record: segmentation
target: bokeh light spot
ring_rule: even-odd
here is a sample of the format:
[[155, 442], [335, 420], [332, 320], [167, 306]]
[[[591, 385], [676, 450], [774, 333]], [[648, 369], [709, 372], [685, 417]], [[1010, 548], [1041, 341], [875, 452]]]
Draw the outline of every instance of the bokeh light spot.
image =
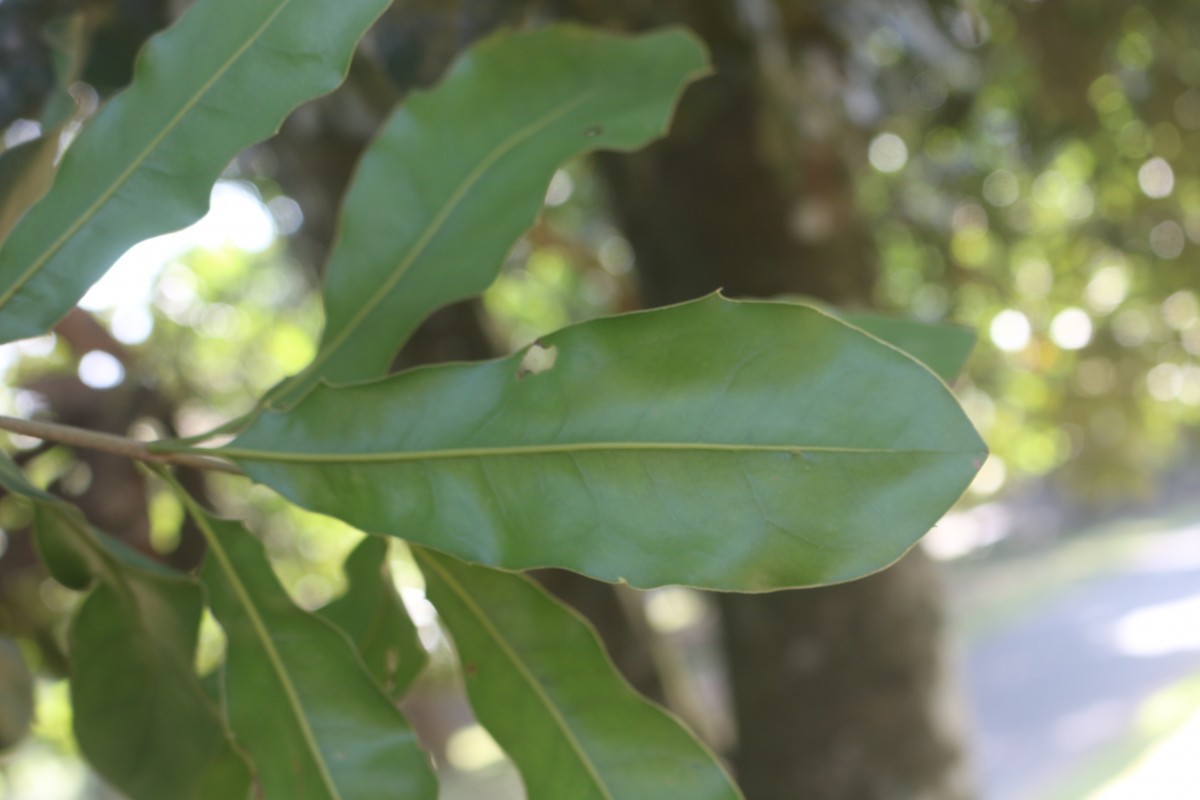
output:
[[457, 769], [468, 772], [483, 769], [504, 759], [503, 751], [485, 729], [476, 723], [460, 729], [449, 737], [446, 747], [446, 757], [448, 762]]
[[990, 204], [997, 207], [1005, 207], [1014, 203], [1019, 199], [1020, 193], [1019, 181], [1013, 173], [1006, 170], [996, 170], [985, 179], [982, 190], [984, 199]]
[[1109, 313], [1118, 307], [1126, 298], [1129, 288], [1129, 276], [1127, 271], [1123, 266], [1116, 264], [1109, 264], [1100, 268], [1089, 281], [1085, 290], [1085, 297], [1091, 308], [1100, 313]]
[[153, 316], [143, 304], [133, 306], [120, 306], [114, 312], [110, 321], [110, 328], [113, 335], [120, 342], [131, 345], [141, 343], [149, 337], [153, 330], [154, 324]]
[[1173, 259], [1178, 257], [1182, 254], [1185, 244], [1185, 236], [1182, 228], [1176, 221], [1168, 220], [1157, 224], [1152, 230], [1149, 237], [1150, 246], [1155, 255], [1164, 259]]
[[1179, 290], [1168, 297], [1162, 302], [1161, 311], [1164, 322], [1174, 330], [1181, 331], [1188, 329], [1196, 323], [1200, 314], [1200, 305], [1194, 292], [1187, 290]]
[[80, 360], [77, 371], [79, 379], [87, 386], [97, 389], [107, 389], [117, 386], [124, 380], [125, 372], [121, 362], [111, 354], [103, 351], [93, 350], [84, 355]]
[[868, 158], [873, 167], [882, 173], [894, 173], [900, 171], [908, 161], [908, 150], [903, 140], [894, 133], [886, 132], [878, 135], [870, 142], [868, 150]]
[[1013, 352], [1024, 349], [1029, 343], [1031, 336], [1031, 327], [1027, 317], [1022, 312], [1012, 309], [1007, 309], [994, 316], [989, 329], [989, 334], [992, 341], [997, 347], [1004, 351]]
[[544, 201], [546, 206], [553, 207], [561, 206], [566, 203], [572, 195], [574, 190], [574, 183], [571, 177], [565, 170], [560, 169], [555, 171], [547, 190]]
[[1050, 330], [1051, 339], [1062, 349], [1075, 350], [1085, 347], [1091, 340], [1093, 332], [1093, 325], [1091, 319], [1085, 311], [1076, 307], [1069, 307], [1056, 314], [1051, 323]]
[[1146, 196], [1156, 199], [1164, 198], [1170, 195], [1174, 187], [1175, 179], [1173, 170], [1167, 161], [1159, 156], [1146, 161], [1138, 170], [1138, 185]]

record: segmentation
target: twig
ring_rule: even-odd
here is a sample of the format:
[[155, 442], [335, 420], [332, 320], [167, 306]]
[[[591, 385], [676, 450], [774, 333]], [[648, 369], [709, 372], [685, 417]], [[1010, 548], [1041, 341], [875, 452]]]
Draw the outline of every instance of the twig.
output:
[[148, 449], [147, 443], [124, 437], [61, 424], [16, 418], [0, 415], [0, 429], [48, 441], [111, 453], [150, 463], [167, 464], [240, 475], [242, 471], [233, 464], [219, 458], [192, 453], [155, 452]]

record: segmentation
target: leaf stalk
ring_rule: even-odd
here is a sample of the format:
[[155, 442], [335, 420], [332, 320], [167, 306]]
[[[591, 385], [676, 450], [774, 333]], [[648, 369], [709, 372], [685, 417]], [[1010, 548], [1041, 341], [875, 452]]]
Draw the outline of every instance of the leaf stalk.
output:
[[129, 438], [57, 423], [18, 418], [0, 415], [0, 430], [66, 445], [105, 452], [148, 463], [172, 465], [239, 475], [244, 474], [237, 466], [223, 459], [191, 452], [159, 452], [151, 450], [148, 443]]

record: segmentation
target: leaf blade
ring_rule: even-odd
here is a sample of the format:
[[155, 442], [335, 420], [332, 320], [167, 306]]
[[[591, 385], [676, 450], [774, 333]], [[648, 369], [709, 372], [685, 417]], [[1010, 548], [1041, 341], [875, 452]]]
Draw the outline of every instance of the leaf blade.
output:
[[266, 412], [222, 452], [254, 478], [302, 505], [343, 519], [364, 531], [396, 533], [469, 561], [510, 569], [557, 566], [642, 587], [676, 583], [719, 589], [753, 591], [846, 580], [886, 566], [904, 553], [963, 492], [987, 451], [946, 386], [907, 355], [813, 308], [774, 303], [731, 302], [715, 296], [692, 303], [572, 326], [541, 340], [558, 354], [553, 368], [535, 375], [521, 372], [522, 353], [490, 363], [423, 368], [371, 383], [316, 389], [290, 413]]
[[23, 740], [30, 730], [34, 717], [34, 679], [15, 640], [7, 636], [0, 635], [0, 754], [5, 752]]
[[21, 216], [47, 192], [52, 181], [55, 169], [54, 160], [57, 153], [57, 142], [60, 131], [55, 129], [40, 137], [7, 150], [0, 154], [0, 209], [0, 243], [5, 240]]
[[210, 516], [183, 494], [184, 503], [209, 542], [210, 557], [200, 571], [213, 608], [229, 639], [224, 692], [231, 725], [242, 746], [254, 758], [265, 798], [360, 800], [388, 796], [432, 799], [437, 793], [432, 773], [406, 722], [372, 678], [348, 639], [330, 623], [293, 605], [275, 576], [260, 543], [239, 524]]
[[584, 800], [636, 798], [735, 800], [741, 796], [713, 755], [683, 725], [637, 694], [617, 672], [590, 625], [527, 578], [458, 562], [452, 558], [417, 548], [414, 554], [426, 577], [429, 596], [453, 636], [463, 667], [467, 690], [478, 718], [513, 759], [521, 773], [530, 799], [568, 797]]
[[[229, 736], [191, 667], [203, 604], [200, 586], [188, 579], [177, 580], [126, 569], [126, 590], [104, 582], [91, 591], [76, 615], [70, 635], [73, 670], [71, 690], [76, 736], [83, 751], [103, 775], [132, 798], [201, 800], [246, 797], [250, 788], [250, 773], [241, 755], [234, 752]], [[188, 742], [179, 742], [178, 730], [188, 730]], [[144, 743], [139, 748], [130, 748], [133, 741]]]
[[421, 644], [415, 627], [395, 589], [387, 564], [388, 542], [380, 536], [367, 535], [348, 556], [343, 568], [348, 584], [346, 593], [318, 611], [320, 615], [346, 633], [354, 643], [374, 678], [393, 700], [400, 699], [428, 662], [428, 654]]
[[64, 156], [52, 190], [20, 220], [0, 251], [0, 342], [35, 335], [51, 327], [126, 248], [144, 238], [182, 227], [205, 213], [209, 189], [225, 165], [241, 149], [272, 134], [292, 107], [334, 88], [343, 79], [355, 42], [387, 4], [386, 0], [357, 0], [331, 5], [315, 0], [275, 0], [247, 4], [236, 0], [202, 0], [193, 4], [172, 27], [151, 39], [136, 63], [134, 83], [93, 118]]
[[[151, 562], [91, 528], [76, 509], [29, 483], [9, 457], [0, 454], [0, 483], [34, 502], [37, 543], [52, 574], [74, 589], [92, 587], [70, 625], [69, 640], [73, 676], [71, 686], [74, 731], [83, 754], [105, 779], [135, 800], [212, 800], [247, 797], [252, 773], [242, 754], [236, 750], [216, 707], [210, 701], [193, 666], [203, 602], [199, 582]], [[177, 735], [180, 729], [187, 730], [186, 741]]]
[[977, 336], [972, 329], [960, 325], [929, 323], [869, 313], [835, 313], [838, 317], [908, 353], [927, 366], [947, 383], [954, 381], [963, 371], [975, 345]]
[[[346, 197], [341, 229], [326, 272], [325, 300], [327, 323], [317, 356], [307, 369], [289, 381], [273, 399], [278, 406], [292, 402], [318, 381], [344, 382], [383, 375], [395, 351], [426, 315], [445, 303], [477, 294], [492, 282], [507, 250], [535, 218], [553, 170], [568, 158], [596, 148], [630, 150], [661, 134], [682, 87], [705, 69], [705, 57], [699, 41], [677, 30], [626, 39], [564, 24], [530, 32], [494, 34], [463, 57], [435, 91], [415, 95], [391, 117], [364, 157]], [[479, 107], [491, 110], [481, 120]]]

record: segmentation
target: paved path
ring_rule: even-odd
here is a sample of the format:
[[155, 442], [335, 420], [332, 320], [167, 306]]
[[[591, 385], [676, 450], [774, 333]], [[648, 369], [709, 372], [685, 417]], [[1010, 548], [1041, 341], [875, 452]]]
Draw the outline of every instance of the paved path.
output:
[[1021, 620], [971, 646], [967, 655], [967, 679], [976, 722], [978, 766], [986, 800], [1038, 800], [1053, 782], [1127, 733], [1140, 704], [1156, 691], [1180, 679], [1200, 672], [1200, 525], [1153, 536], [1145, 551], [1125, 570], [1101, 576], [1058, 596], [1043, 611]]

